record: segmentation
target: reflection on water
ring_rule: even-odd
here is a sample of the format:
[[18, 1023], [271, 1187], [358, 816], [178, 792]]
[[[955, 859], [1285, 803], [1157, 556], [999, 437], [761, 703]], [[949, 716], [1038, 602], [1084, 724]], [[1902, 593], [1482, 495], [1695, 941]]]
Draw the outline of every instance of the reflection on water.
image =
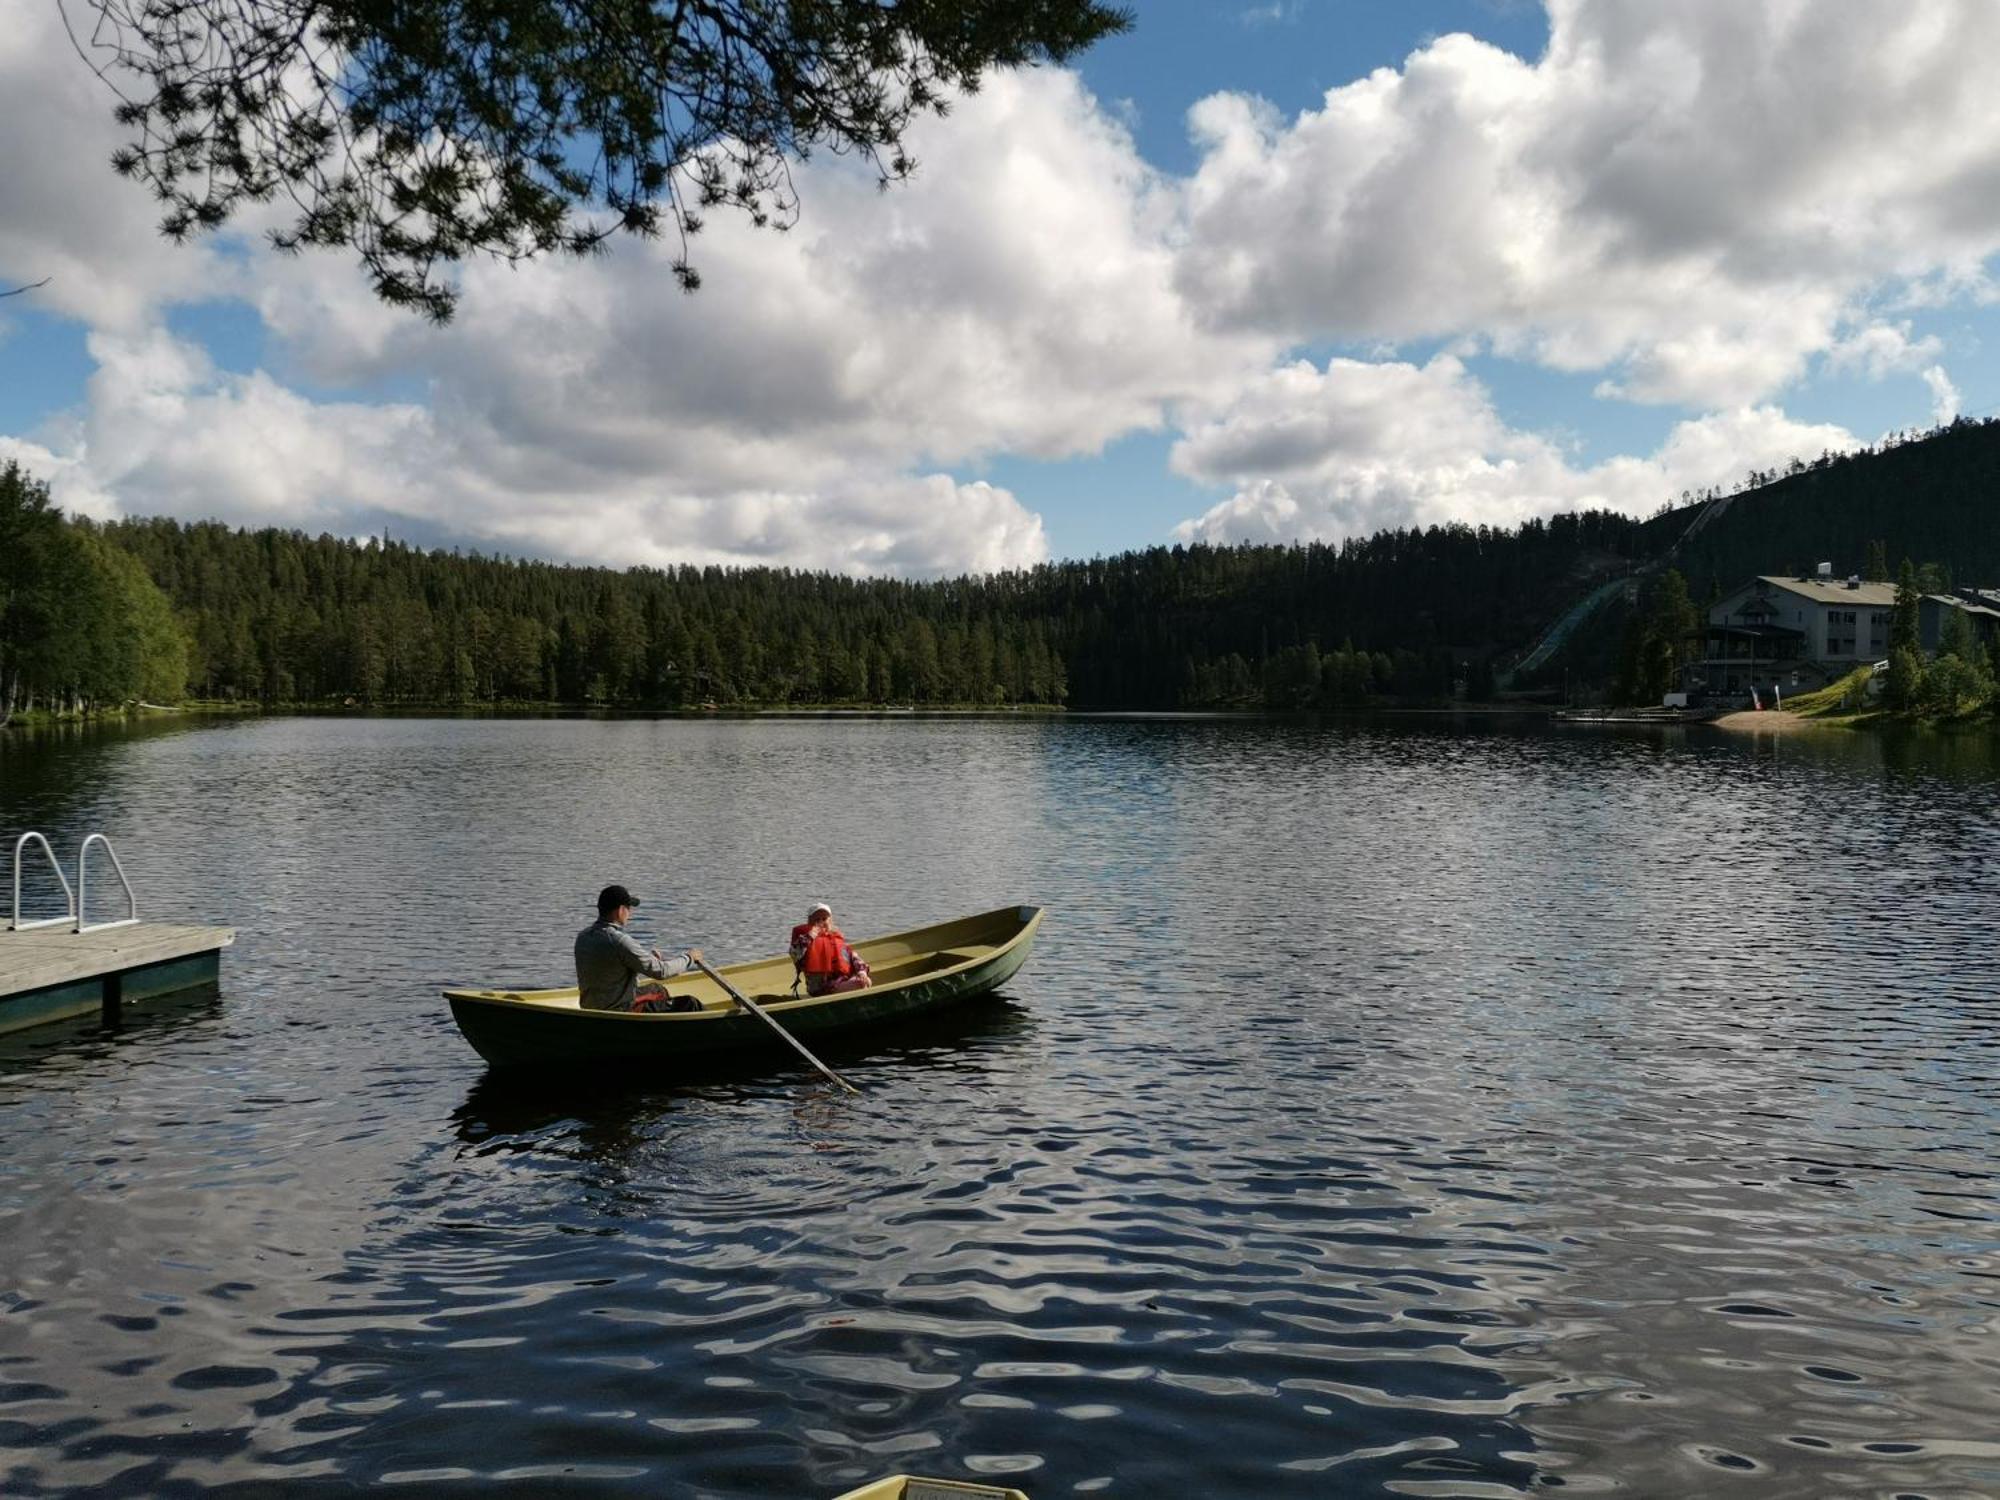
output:
[[[1991, 743], [1945, 736], [1550, 733], [1496, 723], [1285, 725], [1197, 720], [713, 722], [331, 719], [0, 742], [0, 826], [112, 832], [147, 912], [238, 924], [221, 991], [135, 1008], [115, 1034], [85, 1023], [5, 1039], [0, 1064], [0, 1490], [10, 1495], [405, 1491], [809, 1497], [906, 1468], [1010, 1480], [1037, 1495], [1505, 1495], [1556, 1487], [1644, 1495], [2000, 1494], [1995, 955], [1988, 919], [2000, 881]], [[1035, 957], [1002, 1002], [836, 1054], [866, 1092], [851, 1100], [782, 1065], [675, 1088], [488, 1076], [435, 998], [444, 983], [555, 980], [594, 890], [614, 878], [640, 889], [657, 934], [731, 959], [775, 951], [808, 898], [834, 899], [850, 932], [880, 931], [1026, 899], [1050, 908]]]

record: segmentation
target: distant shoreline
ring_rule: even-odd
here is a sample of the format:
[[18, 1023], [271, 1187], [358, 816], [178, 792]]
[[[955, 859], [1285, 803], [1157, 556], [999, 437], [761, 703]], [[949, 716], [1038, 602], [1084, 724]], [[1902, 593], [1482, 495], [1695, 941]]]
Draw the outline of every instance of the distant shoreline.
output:
[[902, 716], [1248, 719], [1280, 721], [1362, 719], [1387, 717], [1548, 718], [1556, 712], [1555, 704], [1510, 702], [1404, 703], [1390, 701], [1306, 709], [1276, 709], [1246, 706], [1186, 709], [1078, 707], [1040, 703], [836, 704], [735, 703], [700, 706], [603, 705], [524, 701], [465, 704], [411, 702], [359, 703], [192, 699], [177, 705], [135, 704], [99, 709], [80, 715], [52, 715], [43, 710], [17, 715], [12, 726], [23, 729], [139, 721], [162, 716], [203, 717], [509, 718], [704, 719], [729, 718], [832, 718]]
[[424, 702], [356, 703], [225, 700], [189, 700], [177, 705], [142, 703], [100, 708], [77, 714], [53, 713], [39, 709], [17, 713], [6, 727], [31, 728], [138, 721], [166, 714], [191, 718], [269, 717], [656, 718], [800, 717], [919, 715], [1060, 716], [1070, 711], [1057, 704], [733, 704], [658, 706], [516, 701], [470, 704]]

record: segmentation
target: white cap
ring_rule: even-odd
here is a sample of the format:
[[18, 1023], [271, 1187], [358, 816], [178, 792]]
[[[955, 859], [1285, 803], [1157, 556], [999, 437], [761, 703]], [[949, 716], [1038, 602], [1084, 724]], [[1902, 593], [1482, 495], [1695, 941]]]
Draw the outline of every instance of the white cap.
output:
[[817, 901], [808, 908], [808, 917], [822, 911], [831, 914], [832, 909], [829, 903], [822, 901]]

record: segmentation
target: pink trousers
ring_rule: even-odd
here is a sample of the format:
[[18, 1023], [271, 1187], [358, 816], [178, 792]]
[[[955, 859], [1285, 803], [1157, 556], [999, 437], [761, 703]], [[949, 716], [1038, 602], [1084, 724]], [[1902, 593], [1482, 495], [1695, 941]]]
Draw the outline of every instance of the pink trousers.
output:
[[808, 980], [808, 992], [815, 996], [836, 993], [842, 993], [869, 987], [873, 981], [867, 969], [863, 967], [856, 972], [847, 976], [820, 981]]

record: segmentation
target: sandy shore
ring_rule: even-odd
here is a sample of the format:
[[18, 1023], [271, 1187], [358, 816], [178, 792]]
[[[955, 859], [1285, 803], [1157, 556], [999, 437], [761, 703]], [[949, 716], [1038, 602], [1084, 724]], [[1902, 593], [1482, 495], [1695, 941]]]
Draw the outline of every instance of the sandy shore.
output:
[[1718, 728], [1767, 732], [1785, 732], [1799, 729], [1828, 727], [1823, 722], [1802, 716], [1789, 710], [1743, 710], [1724, 715], [1712, 722]]

